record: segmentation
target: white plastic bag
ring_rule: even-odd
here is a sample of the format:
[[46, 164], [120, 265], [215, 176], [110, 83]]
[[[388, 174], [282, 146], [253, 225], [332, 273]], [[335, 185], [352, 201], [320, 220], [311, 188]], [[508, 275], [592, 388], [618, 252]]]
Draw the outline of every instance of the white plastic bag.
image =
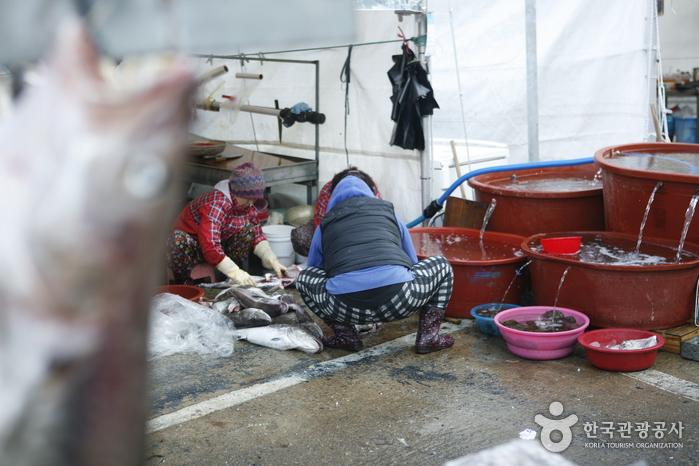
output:
[[173, 294], [163, 293], [155, 296], [152, 301], [151, 310], [151, 320], [149, 338], [149, 356], [151, 360], [179, 353], [196, 353], [204, 355], [211, 354], [221, 357], [227, 357], [233, 353], [235, 336], [235, 329], [231, 320], [217, 312], [207, 307], [193, 302]]

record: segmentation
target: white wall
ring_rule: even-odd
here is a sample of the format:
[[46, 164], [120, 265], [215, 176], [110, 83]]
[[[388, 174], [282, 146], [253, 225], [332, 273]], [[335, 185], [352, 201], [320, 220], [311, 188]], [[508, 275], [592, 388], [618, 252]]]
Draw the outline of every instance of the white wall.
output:
[[665, 14], [659, 18], [660, 40], [664, 73], [673, 72], [679, 69], [691, 72], [693, 67], [699, 67], [699, 0], [665, 0]]

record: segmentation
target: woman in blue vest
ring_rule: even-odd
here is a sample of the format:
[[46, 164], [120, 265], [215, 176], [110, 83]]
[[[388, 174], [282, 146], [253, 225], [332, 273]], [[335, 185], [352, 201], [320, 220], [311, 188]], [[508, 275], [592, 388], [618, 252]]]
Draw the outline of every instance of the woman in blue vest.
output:
[[314, 233], [308, 258], [308, 268], [301, 272], [296, 282], [296, 286], [308, 307], [333, 329], [334, 335], [322, 339], [326, 347], [358, 351], [363, 345], [353, 325], [398, 320], [420, 311], [420, 318], [416, 341], [416, 352], [427, 353], [451, 347], [454, 341], [452, 337], [439, 334], [442, 316], [452, 293], [453, 273], [448, 261], [442, 257], [434, 257], [418, 262], [407, 228], [397, 219], [392, 203], [377, 198], [365, 182], [354, 176], [348, 176], [338, 183], [329, 201], [326, 215]]

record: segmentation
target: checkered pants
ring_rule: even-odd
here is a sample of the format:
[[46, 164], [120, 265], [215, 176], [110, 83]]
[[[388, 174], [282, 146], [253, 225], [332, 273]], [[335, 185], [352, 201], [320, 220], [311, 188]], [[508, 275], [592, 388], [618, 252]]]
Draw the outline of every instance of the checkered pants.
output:
[[440, 256], [434, 256], [419, 262], [411, 268], [415, 278], [411, 281], [404, 283], [400, 291], [387, 303], [375, 309], [360, 309], [349, 306], [325, 290], [328, 278], [324, 270], [312, 267], [302, 271], [296, 281], [296, 286], [308, 308], [324, 320], [346, 324], [362, 324], [391, 321], [405, 318], [425, 307], [437, 307], [444, 310], [451, 296], [453, 284], [453, 273], [450, 265], [446, 259]]

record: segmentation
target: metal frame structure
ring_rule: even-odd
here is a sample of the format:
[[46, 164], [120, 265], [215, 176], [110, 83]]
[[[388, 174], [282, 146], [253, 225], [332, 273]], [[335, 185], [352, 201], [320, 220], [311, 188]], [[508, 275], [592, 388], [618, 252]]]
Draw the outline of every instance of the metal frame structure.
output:
[[[320, 136], [319, 125], [315, 125], [315, 141], [314, 145], [315, 161], [312, 175], [299, 167], [306, 164], [300, 161], [298, 167], [290, 166], [286, 167], [282, 166], [263, 170], [268, 187], [288, 183], [306, 184], [307, 190], [307, 200], [310, 205], [314, 196], [314, 187], [317, 188], [319, 179], [319, 172]], [[308, 60], [267, 58], [263, 56], [240, 54], [231, 55], [209, 54], [197, 54], [193, 56], [201, 58], [232, 60], [239, 60], [243, 63], [255, 61], [313, 65], [315, 78], [315, 111], [320, 113], [319, 70], [319, 60]], [[190, 163], [195, 184], [209, 184], [217, 177], [221, 180], [224, 170], [199, 163]], [[288, 156], [278, 155], [283, 157]]]

